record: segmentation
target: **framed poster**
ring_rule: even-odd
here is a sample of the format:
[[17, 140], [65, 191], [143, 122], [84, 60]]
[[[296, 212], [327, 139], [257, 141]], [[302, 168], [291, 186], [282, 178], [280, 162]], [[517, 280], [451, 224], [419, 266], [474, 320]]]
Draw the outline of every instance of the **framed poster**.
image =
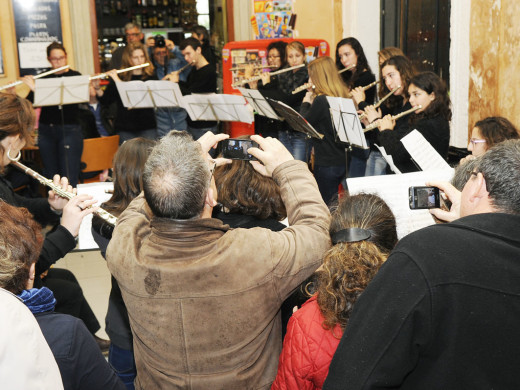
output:
[[16, 40], [18, 55], [18, 64], [20, 77], [27, 75], [35, 75], [39, 73], [44, 69], [48, 69], [50, 65], [47, 60], [46, 48], [51, 42], [56, 41], [62, 42], [62, 33], [60, 7], [59, 0], [35, 0], [31, 1], [23, 0], [12, 0], [13, 13], [15, 26]]
[[251, 22], [256, 39], [262, 39], [283, 38], [292, 37], [293, 35], [294, 22], [293, 17], [293, 0], [254, 0], [253, 6], [254, 8], [254, 14], [251, 18]]

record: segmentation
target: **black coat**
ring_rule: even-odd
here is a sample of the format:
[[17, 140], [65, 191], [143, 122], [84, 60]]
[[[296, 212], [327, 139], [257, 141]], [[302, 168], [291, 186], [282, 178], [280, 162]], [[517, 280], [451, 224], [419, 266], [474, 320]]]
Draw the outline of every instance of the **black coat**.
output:
[[470, 215], [452, 223], [435, 225], [422, 229], [403, 238], [356, 303], [346, 329], [332, 361], [324, 389], [443, 389], [520, 389], [520, 355], [517, 350], [520, 343], [520, 238], [520, 216], [497, 213]]

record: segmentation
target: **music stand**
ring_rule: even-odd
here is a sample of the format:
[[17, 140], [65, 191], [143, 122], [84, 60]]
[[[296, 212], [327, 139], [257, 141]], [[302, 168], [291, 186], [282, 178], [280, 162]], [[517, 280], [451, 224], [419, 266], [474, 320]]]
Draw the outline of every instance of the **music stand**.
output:
[[273, 119], [277, 120], [281, 120], [262, 94], [257, 90], [253, 89], [249, 89], [241, 87], [236, 87], [246, 99], [249, 103], [259, 115], [267, 117]]
[[183, 96], [182, 105], [186, 110], [192, 121], [234, 121], [248, 123], [253, 123], [253, 114], [247, 105], [244, 96], [223, 94], [192, 94]]
[[339, 97], [326, 97], [330, 107], [331, 119], [339, 139], [343, 142], [365, 149], [369, 149], [357, 112], [352, 99], [348, 99]]
[[301, 132], [310, 137], [319, 139], [323, 139], [324, 135], [323, 135], [316, 131], [310, 123], [302, 116], [291, 107], [282, 102], [267, 98], [267, 100], [271, 105], [278, 115], [286, 121], [293, 130]]
[[129, 109], [142, 108], [175, 107], [181, 106], [182, 94], [177, 83], [165, 80], [149, 80], [145, 82], [137, 80], [125, 82], [116, 82], [116, 86], [124, 106]]

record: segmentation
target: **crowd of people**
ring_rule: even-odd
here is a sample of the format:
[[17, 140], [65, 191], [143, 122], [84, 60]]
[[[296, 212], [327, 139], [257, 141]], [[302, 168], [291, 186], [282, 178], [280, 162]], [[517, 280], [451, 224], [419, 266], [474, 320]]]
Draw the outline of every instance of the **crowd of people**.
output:
[[[133, 80], [163, 79], [178, 83], [183, 94], [216, 92], [216, 64], [207, 45], [207, 31], [199, 30], [178, 45], [158, 37], [151, 48], [143, 44], [140, 26], [126, 25], [128, 45], [114, 54], [109, 86], [91, 85], [91, 103], [116, 107], [110, 131], [120, 135], [121, 144], [113, 160], [113, 195], [101, 207], [118, 218], [116, 226], [95, 214], [91, 231], [112, 276], [105, 330], [110, 338], [107, 363], [101, 352], [106, 341], [95, 337], [100, 327], [72, 273], [50, 267], [74, 248], [83, 218], [100, 210], [89, 195], [60, 196], [60, 189], [75, 194], [80, 162], [75, 160], [82, 141], [77, 105], [44, 107], [38, 125], [44, 171], [54, 182], [47, 198], [28, 198], [16, 193], [4, 173], [19, 160], [24, 145], [32, 143], [36, 117], [31, 102], [35, 85], [32, 76], [23, 79], [32, 88], [27, 100], [11, 92], [0, 94], [0, 346], [0, 379], [7, 388], [98, 389], [367, 389], [398, 388], [402, 389], [517, 388], [520, 384], [516, 346], [520, 314], [520, 265], [516, 263], [520, 252], [520, 132], [507, 118], [494, 116], [476, 122], [467, 145], [470, 154], [457, 165], [452, 182], [425, 183], [443, 191], [449, 207], [429, 210], [439, 223], [398, 238], [396, 216], [381, 197], [367, 193], [352, 195], [344, 185], [344, 178], [390, 174], [377, 145], [383, 146], [403, 173], [419, 170], [400, 141], [415, 128], [444, 159], [448, 155], [451, 110], [446, 84], [434, 72], [417, 72], [409, 59], [396, 47], [379, 51], [379, 92], [359, 40], [351, 37], [338, 42], [335, 59], [321, 56], [306, 64], [303, 43], [274, 41], [266, 49], [271, 70], [289, 69], [273, 77], [268, 71], [246, 85], [297, 110], [323, 137], [310, 140], [284, 122], [256, 116], [256, 134], [247, 137], [258, 145], [247, 150], [254, 160], [230, 160], [218, 154], [218, 144], [230, 137], [218, 132], [217, 123], [190, 120], [182, 108], [128, 110], [123, 104], [116, 83]], [[365, 133], [368, 150], [339, 142], [332, 122], [327, 97], [351, 98], [370, 131]], [[46, 50], [50, 64], [56, 69], [67, 63], [66, 49], [55, 42]], [[148, 62], [154, 65], [120, 73], [115, 71]], [[78, 73], [67, 68], [50, 77], [72, 76]], [[70, 157], [55, 152], [66, 145], [71, 146]], [[41, 231], [46, 224], [54, 227], [44, 238]], [[248, 67], [245, 76], [252, 77], [254, 68]]]

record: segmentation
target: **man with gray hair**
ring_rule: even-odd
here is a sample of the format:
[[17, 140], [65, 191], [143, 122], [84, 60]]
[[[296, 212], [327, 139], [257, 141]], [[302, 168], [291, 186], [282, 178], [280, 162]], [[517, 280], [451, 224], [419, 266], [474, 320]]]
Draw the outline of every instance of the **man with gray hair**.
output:
[[[133, 23], [127, 23], [124, 28], [125, 32], [126, 42], [127, 44], [136, 42], [140, 42], [143, 40], [144, 36], [141, 29], [140, 25]], [[119, 47], [112, 53], [112, 57], [109, 66], [109, 70], [115, 69], [119, 69], [121, 66], [122, 58], [125, 47]]]
[[143, 176], [144, 193], [134, 200], [118, 219], [106, 256], [110, 270], [118, 282], [128, 311], [134, 339], [134, 351], [137, 370], [136, 389], [269, 389], [275, 376], [282, 345], [280, 311], [281, 303], [320, 265], [322, 254], [331, 246], [328, 231], [330, 220], [329, 212], [322, 200], [314, 178], [304, 163], [295, 160], [278, 140], [256, 136], [251, 137], [260, 147], [247, 150], [259, 160], [252, 162], [256, 170], [278, 182], [291, 226], [278, 233], [263, 228], [233, 229], [210, 216], [216, 203], [217, 193], [212, 173], [217, 163], [230, 162], [223, 159], [212, 160], [208, 153], [213, 146], [229, 136], [208, 132], [195, 142], [187, 132], [172, 131], [162, 139], [149, 156]]
[[324, 389], [513, 389], [520, 388], [520, 355], [517, 350], [520, 343], [520, 146], [520, 140], [511, 140], [496, 145], [479, 158], [461, 193], [448, 183], [428, 183], [442, 189], [453, 203], [450, 211], [432, 210], [432, 214], [451, 223], [431, 226], [408, 235], [401, 240], [357, 302], [342, 339], [332, 361]]

